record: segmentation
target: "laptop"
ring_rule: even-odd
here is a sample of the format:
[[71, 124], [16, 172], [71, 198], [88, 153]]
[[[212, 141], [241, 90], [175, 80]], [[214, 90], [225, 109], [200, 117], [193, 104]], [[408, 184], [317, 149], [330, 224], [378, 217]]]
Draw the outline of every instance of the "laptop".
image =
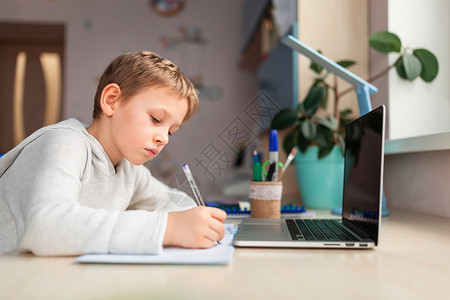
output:
[[278, 247], [301, 248], [331, 248], [364, 249], [373, 248], [378, 244], [378, 240], [381, 218], [382, 187], [384, 152], [385, 106], [380, 106], [346, 125], [344, 168], [344, 177], [342, 203], [342, 214], [340, 219], [260, 219], [254, 218], [244, 219], [241, 223], [233, 241], [234, 245], [240, 247]]

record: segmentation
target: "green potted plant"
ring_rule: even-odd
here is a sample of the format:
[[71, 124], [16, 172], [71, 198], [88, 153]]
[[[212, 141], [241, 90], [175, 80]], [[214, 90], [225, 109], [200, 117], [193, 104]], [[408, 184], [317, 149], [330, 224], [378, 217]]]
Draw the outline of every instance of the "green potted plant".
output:
[[[350, 88], [339, 93], [336, 76], [332, 85], [325, 81], [329, 73], [318, 65], [311, 63], [310, 67], [317, 75], [304, 100], [295, 108], [285, 108], [275, 114], [271, 123], [271, 129], [288, 130], [283, 142], [283, 148], [286, 153], [290, 152], [293, 147], [297, 147], [301, 151], [297, 155], [295, 161], [297, 180], [304, 204], [311, 207], [320, 208], [331, 208], [340, 206], [340, 195], [342, 195], [343, 169], [344, 129], [346, 124], [352, 120], [348, 117], [352, 114], [351, 108], [338, 111], [338, 102], [343, 95], [355, 89]], [[438, 62], [435, 56], [428, 50], [421, 48], [403, 48], [399, 37], [393, 33], [382, 31], [369, 36], [369, 45], [376, 50], [383, 53], [395, 52], [400, 54], [393, 64], [377, 75], [367, 81], [372, 82], [384, 76], [394, 67], [401, 78], [411, 81], [418, 77], [422, 78], [426, 83], [434, 80], [438, 73]], [[332, 114], [323, 116], [323, 110], [328, 107], [328, 94], [331, 89], [334, 96], [334, 110]], [[356, 63], [350, 60], [343, 60], [336, 63], [346, 68]]]
[[[342, 192], [343, 166], [344, 132], [345, 125], [350, 121], [351, 109], [337, 110], [340, 97], [338, 93], [337, 79], [332, 86], [325, 81], [329, 74], [326, 70], [314, 63], [310, 63], [310, 68], [317, 75], [304, 100], [295, 108], [286, 108], [277, 112], [272, 119], [271, 128], [279, 130], [289, 129], [283, 141], [283, 148], [286, 153], [290, 152], [293, 147], [297, 147], [300, 151], [295, 158], [295, 169], [299, 187], [303, 202], [306, 206], [316, 208], [331, 208], [340, 206]], [[323, 111], [328, 107], [329, 90], [333, 90], [334, 110], [332, 114], [324, 116]], [[336, 63], [347, 68], [355, 64], [354, 61], [344, 60]], [[328, 182], [324, 186], [322, 182]]]

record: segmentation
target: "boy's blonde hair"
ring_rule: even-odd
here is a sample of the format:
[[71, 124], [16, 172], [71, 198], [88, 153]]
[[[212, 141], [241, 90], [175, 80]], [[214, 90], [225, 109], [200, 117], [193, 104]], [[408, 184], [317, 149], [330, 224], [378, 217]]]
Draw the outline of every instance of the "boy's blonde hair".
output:
[[154, 53], [146, 51], [144, 52], [134, 52], [124, 53], [111, 62], [104, 72], [99, 82], [94, 99], [94, 107], [93, 116], [94, 120], [102, 115], [102, 110], [100, 104], [100, 98], [103, 90], [108, 84], [115, 83], [121, 88], [121, 97], [123, 101], [134, 95], [144, 88], [151, 87], [166, 88], [182, 99], [187, 99], [188, 105], [188, 111], [183, 121], [188, 121], [198, 109], [198, 100], [197, 93], [193, 84], [179, 69], [176, 65]]

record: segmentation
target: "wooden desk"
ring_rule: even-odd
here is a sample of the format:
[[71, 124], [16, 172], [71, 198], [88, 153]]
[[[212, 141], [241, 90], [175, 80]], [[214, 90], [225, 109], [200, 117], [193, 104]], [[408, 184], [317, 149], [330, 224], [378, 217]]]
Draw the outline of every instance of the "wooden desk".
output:
[[74, 263], [73, 257], [55, 258], [44, 258], [12, 253], [0, 257], [0, 299], [16, 299], [289, 299], [337, 299], [442, 299], [448, 296], [450, 272], [450, 219], [393, 210], [391, 216], [383, 219], [380, 245], [374, 250], [263, 249], [237, 248], [233, 262], [226, 266], [131, 265], [82, 265]]

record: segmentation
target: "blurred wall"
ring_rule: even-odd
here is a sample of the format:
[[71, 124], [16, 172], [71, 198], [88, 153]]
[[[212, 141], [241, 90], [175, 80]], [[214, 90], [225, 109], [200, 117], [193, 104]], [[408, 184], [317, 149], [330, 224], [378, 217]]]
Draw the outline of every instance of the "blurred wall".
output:
[[[174, 176], [181, 171], [182, 163], [188, 163], [203, 187], [205, 193], [215, 190], [214, 183], [232, 169], [232, 165], [215, 174], [215, 178], [196, 165], [199, 157], [213, 140], [217, 139], [246, 105], [254, 100], [258, 92], [258, 81], [255, 73], [239, 70], [238, 63], [241, 56], [241, 12], [242, 0], [219, 1], [189, 0], [181, 12], [173, 16], [162, 16], [157, 14], [146, 0], [121, 1], [117, 0], [76, 1], [60, 0], [2, 0], [0, 4], [0, 21], [44, 23], [64, 23], [66, 28], [63, 119], [73, 117], [90, 124], [94, 96], [97, 83], [103, 71], [112, 59], [124, 52], [144, 50], [154, 51], [178, 64], [187, 75], [201, 81], [199, 112], [172, 137], [170, 143], [157, 159], [149, 163], [150, 168], [166, 182], [173, 181]], [[236, 151], [222, 144], [218, 150], [235, 160]], [[179, 43], [181, 37], [194, 37], [203, 43]]]

